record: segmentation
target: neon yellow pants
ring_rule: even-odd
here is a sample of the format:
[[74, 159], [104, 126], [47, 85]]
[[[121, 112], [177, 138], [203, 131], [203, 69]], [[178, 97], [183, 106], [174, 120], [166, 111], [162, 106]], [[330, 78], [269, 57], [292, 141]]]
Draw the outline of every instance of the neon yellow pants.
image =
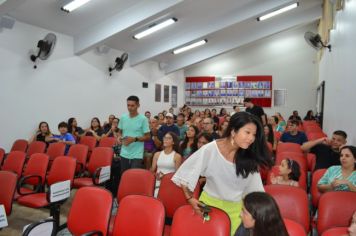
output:
[[238, 202], [233, 202], [221, 200], [210, 196], [204, 191], [203, 191], [200, 196], [199, 200], [210, 206], [212, 206], [220, 209], [226, 212], [228, 215], [230, 219], [231, 223], [231, 235], [234, 235], [237, 229], [241, 222], [240, 214], [242, 207], [242, 201]]

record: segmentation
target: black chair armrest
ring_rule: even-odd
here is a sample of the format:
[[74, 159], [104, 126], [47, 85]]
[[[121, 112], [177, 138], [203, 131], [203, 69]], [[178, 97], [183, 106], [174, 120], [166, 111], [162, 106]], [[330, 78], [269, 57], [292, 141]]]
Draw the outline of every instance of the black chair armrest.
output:
[[76, 162], [76, 169], [78, 165], [80, 169], [76, 177], [82, 177], [84, 174], [85, 169], [84, 164], [77, 161]]
[[[30, 176], [25, 176], [21, 178], [17, 185], [17, 192], [21, 195], [27, 195], [37, 193], [39, 193], [41, 188], [42, 188], [42, 177], [38, 175], [28, 175]], [[25, 181], [31, 178], [37, 178], [39, 183], [33, 191], [28, 193], [22, 193], [21, 191], [21, 187], [27, 182]]]
[[99, 184], [97, 178], [99, 177], [101, 169], [103, 168], [101, 167], [100, 167], [96, 169], [92, 175], [92, 181], [94, 185], [100, 185], [102, 184]]
[[29, 225], [23, 233], [22, 235], [24, 236], [28, 236], [31, 232], [31, 231], [35, 230], [36, 227], [40, 227], [43, 224], [49, 223], [53, 223], [52, 233], [49, 235], [54, 236], [57, 234], [57, 223], [54, 219], [50, 218], [47, 219], [43, 220], [42, 220], [38, 222], [35, 222]]

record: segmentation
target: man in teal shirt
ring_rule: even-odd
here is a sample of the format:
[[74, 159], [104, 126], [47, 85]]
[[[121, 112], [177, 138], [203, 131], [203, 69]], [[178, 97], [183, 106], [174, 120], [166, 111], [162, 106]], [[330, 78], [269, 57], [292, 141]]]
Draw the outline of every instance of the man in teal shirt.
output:
[[148, 122], [147, 118], [143, 115], [138, 113], [139, 103], [139, 98], [136, 96], [129, 96], [127, 99], [128, 114], [123, 114], [120, 119], [119, 126], [120, 133], [118, 142], [122, 144], [120, 155], [121, 157], [121, 174], [126, 170], [132, 168], [143, 168], [144, 141], [148, 141], [150, 138], [150, 131]]

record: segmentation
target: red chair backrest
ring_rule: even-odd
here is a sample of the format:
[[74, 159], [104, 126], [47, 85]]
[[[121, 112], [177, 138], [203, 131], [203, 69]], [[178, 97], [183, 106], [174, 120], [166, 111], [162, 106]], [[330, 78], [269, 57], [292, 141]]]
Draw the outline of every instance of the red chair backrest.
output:
[[35, 141], [31, 143], [30, 143], [27, 150], [27, 156], [31, 156], [32, 154], [39, 153], [45, 153], [46, 147], [46, 143], [45, 143], [41, 141]]
[[48, 186], [58, 182], [69, 180], [73, 183], [73, 179], [75, 174], [76, 162], [74, 158], [71, 158], [67, 156], [59, 156], [54, 160], [50, 171], [47, 177], [47, 182]]
[[307, 161], [303, 153], [289, 152], [280, 152], [276, 154], [276, 156], [275, 165], [279, 165], [282, 161], [283, 160], [288, 158], [289, 159], [295, 161], [297, 161], [300, 167], [300, 169], [304, 171], [305, 172], [307, 172], [308, 168]]
[[327, 135], [325, 133], [321, 132], [310, 132], [306, 134], [309, 141], [315, 140], [320, 138], [327, 137]]
[[[298, 183], [300, 188], [304, 189], [306, 192], [307, 188], [307, 177], [306, 172], [301, 170], [301, 174]], [[273, 166], [273, 168], [269, 171], [267, 175], [267, 179], [266, 183], [267, 185], [271, 185], [271, 175], [273, 172], [274, 176], [278, 176], [279, 174], [279, 166]]]
[[[185, 196], [182, 189], [175, 184], [171, 180], [174, 174], [175, 173], [168, 173], [162, 177], [158, 194], [157, 198], [162, 201], [163, 205], [165, 206], [166, 216], [167, 217], [171, 218], [174, 214], [177, 209], [182, 206], [188, 204]], [[198, 199], [200, 188], [199, 190], [199, 185], [198, 183], [193, 194], [194, 198]]]
[[17, 140], [13, 143], [11, 150], [10, 151], [10, 152], [15, 151], [17, 151], [26, 152], [28, 145], [28, 141], [23, 139], [19, 139]]
[[91, 151], [96, 147], [97, 143], [97, 141], [95, 137], [91, 136], [82, 136], [80, 139], [79, 143], [84, 145], [88, 146], [89, 150], [90, 151]]
[[107, 190], [95, 187], [83, 187], [78, 190], [75, 195], [70, 209], [67, 221], [68, 229], [72, 234], [77, 235], [82, 235], [93, 230], [100, 231], [103, 235], [107, 235], [109, 220], [110, 220], [112, 205], [112, 194]]
[[48, 148], [46, 154], [50, 157], [50, 161], [52, 161], [59, 156], [63, 156], [65, 152], [65, 147], [67, 146], [63, 143], [59, 142], [57, 143], [51, 143]]
[[313, 172], [312, 176], [311, 189], [310, 189], [312, 200], [312, 204], [315, 209], [318, 205], [319, 199], [321, 195], [321, 194], [318, 189], [317, 184], [318, 186], [318, 181], [319, 181], [326, 171], [328, 169], [319, 169], [314, 172]]
[[306, 133], [317, 132], [322, 132], [322, 128], [321, 130], [320, 126], [316, 125], [308, 125], [310, 126], [306, 126], [304, 129]]
[[305, 236], [307, 235], [305, 231], [305, 230], [302, 225], [297, 222], [285, 218], [284, 221], [284, 223], [287, 229], [288, 233], [289, 236]]
[[16, 187], [17, 179], [17, 175], [14, 173], [6, 171], [0, 171], [0, 204], [4, 205], [6, 213], [8, 216], [11, 212], [13, 199]]
[[163, 234], [165, 215], [163, 203], [158, 200], [152, 197], [136, 195], [129, 195], [122, 199], [119, 206], [115, 220], [113, 232], [113, 236], [143, 236], [141, 235], [150, 236], [162, 236]]
[[210, 219], [209, 221], [204, 221], [201, 216], [192, 213], [192, 208], [190, 205], [182, 206], [176, 211], [174, 215], [170, 233], [170, 236], [187, 236], [191, 235], [198, 236], [230, 236], [230, 220], [227, 214], [223, 211], [219, 209], [215, 208], [211, 208], [211, 212], [209, 213]]
[[100, 140], [99, 145], [99, 147], [110, 147], [110, 148], [114, 146], [116, 143], [116, 138], [112, 137], [104, 137]]
[[129, 195], [142, 195], [151, 196], [151, 198], [154, 194], [155, 182], [155, 176], [151, 171], [143, 169], [129, 169], [124, 172], [121, 177], [119, 188], [117, 194], [118, 203], [125, 197]]
[[1, 168], [4, 158], [5, 154], [5, 150], [1, 148], [0, 149], [0, 168]]
[[303, 123], [302, 123], [304, 128], [308, 126], [319, 126], [319, 125], [315, 120], [311, 120], [309, 121], [303, 121]]
[[89, 161], [88, 165], [88, 169], [89, 173], [93, 174], [97, 168], [107, 166], [111, 166], [113, 156], [113, 152], [112, 148], [104, 147], [96, 147], [98, 148], [94, 148]]
[[348, 227], [353, 214], [356, 210], [356, 192], [337, 191], [339, 192], [329, 192], [322, 194], [319, 200], [318, 210], [317, 229], [319, 235], [322, 235], [323, 232], [331, 228], [338, 227]]
[[287, 218], [295, 221], [301, 224], [304, 228], [306, 232], [309, 232], [310, 226], [309, 208], [309, 204], [307, 194], [303, 189], [291, 186], [281, 185], [267, 185], [264, 190], [274, 198], [278, 205], [283, 218]]
[[275, 131], [274, 134], [275, 139], [278, 141], [279, 141], [282, 135], [282, 133], [280, 132]]
[[294, 143], [280, 143], [277, 145], [276, 152], [276, 153], [285, 152], [290, 152], [303, 153], [303, 151], [301, 149], [301, 145]]
[[349, 234], [348, 227], [334, 227], [336, 228], [332, 228], [325, 231], [324, 232], [322, 235], [323, 236], [348, 236]]
[[315, 166], [316, 162], [316, 158], [315, 154], [311, 153], [307, 153], [306, 155], [307, 159], [308, 170], [312, 172], [314, 171]]
[[[73, 144], [75, 145], [71, 145], [67, 155], [68, 156], [75, 158], [78, 163], [80, 163], [85, 167], [87, 161], [88, 151], [88, 146], [81, 144]], [[76, 172], [80, 170], [80, 166], [78, 166], [76, 170]]]
[[17, 174], [18, 177], [20, 178], [22, 174], [22, 172], [26, 157], [26, 153], [25, 153], [21, 151], [11, 151], [7, 156], [2, 167], [2, 170], [7, 171], [11, 171]]
[[[29, 159], [23, 173], [23, 176], [36, 175], [41, 176], [42, 180], [42, 184], [44, 184], [46, 175], [46, 173], [49, 161], [49, 156], [43, 153], [34, 153]], [[39, 184], [38, 178], [30, 178], [25, 182], [28, 184], [35, 185]]]

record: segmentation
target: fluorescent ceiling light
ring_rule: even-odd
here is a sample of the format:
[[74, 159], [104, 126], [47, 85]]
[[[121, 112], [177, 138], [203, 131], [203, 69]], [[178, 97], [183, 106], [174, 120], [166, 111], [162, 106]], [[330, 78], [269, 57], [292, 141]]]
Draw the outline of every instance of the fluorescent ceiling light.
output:
[[173, 51], [173, 54], [178, 54], [183, 52], [194, 48], [205, 44], [206, 42], [207, 44], [207, 40], [205, 39], [200, 41], [199, 41], [183, 47], [177, 49]]
[[91, 0], [74, 0], [70, 2], [65, 5], [61, 8], [63, 11], [70, 12], [76, 9], [89, 2]]
[[279, 9], [262, 16], [257, 18], [258, 21], [262, 21], [277, 15], [293, 9], [297, 7], [298, 7], [298, 2], [297, 2], [295, 3], [294, 3], [285, 7]]
[[159, 30], [164, 28], [176, 22], [178, 20], [174, 18], [171, 18], [169, 19], [157, 24], [155, 24], [147, 29], [133, 36], [136, 39], [140, 39]]

